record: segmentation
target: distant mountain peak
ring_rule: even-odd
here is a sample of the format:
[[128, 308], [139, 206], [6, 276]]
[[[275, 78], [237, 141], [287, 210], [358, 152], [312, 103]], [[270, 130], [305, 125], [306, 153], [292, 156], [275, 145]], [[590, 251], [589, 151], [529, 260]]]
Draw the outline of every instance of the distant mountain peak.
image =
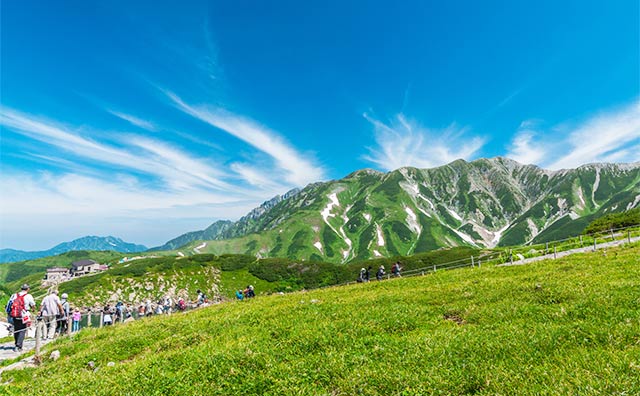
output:
[[128, 243], [119, 238], [112, 236], [103, 237], [91, 235], [78, 238], [69, 242], [64, 242], [57, 245], [50, 249], [43, 251], [24, 251], [9, 249], [4, 249], [0, 250], [0, 263], [5, 262], [14, 262], [28, 260], [43, 257], [53, 256], [71, 251], [85, 250], [102, 251], [106, 251], [110, 250], [125, 253], [129, 253], [146, 251], [147, 247], [143, 245]]

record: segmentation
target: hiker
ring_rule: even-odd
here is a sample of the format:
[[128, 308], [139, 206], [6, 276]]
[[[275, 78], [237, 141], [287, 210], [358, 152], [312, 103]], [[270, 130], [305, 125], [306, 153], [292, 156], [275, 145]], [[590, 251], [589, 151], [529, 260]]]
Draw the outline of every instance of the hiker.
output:
[[127, 303], [127, 304], [124, 308], [124, 314], [125, 319], [124, 319], [123, 323], [127, 323], [135, 320], [135, 319], [132, 314], [132, 308], [131, 303]]
[[126, 307], [125, 308], [125, 322], [129, 319], [134, 320], [133, 315], [132, 316], [133, 309], [131, 305], [131, 303], [127, 303]]
[[235, 294], [237, 299], [238, 300], [242, 301], [244, 298], [244, 293], [242, 289], [238, 289]]
[[115, 307], [115, 322], [122, 322], [124, 319], [124, 304], [122, 301], [118, 301]]
[[41, 304], [40, 310], [40, 314], [44, 321], [46, 328], [48, 328], [47, 335], [47, 339], [53, 339], [55, 336], [57, 325], [57, 319], [62, 316], [63, 308], [61, 302], [57, 295], [57, 290], [52, 290], [49, 295], [44, 298]]
[[377, 271], [376, 274], [376, 279], [379, 281], [381, 281], [383, 278], [385, 274], [385, 272], [384, 265], [381, 265]]
[[70, 306], [68, 300], [68, 294], [64, 292], [61, 296], [61, 300], [62, 310], [58, 320], [57, 329], [58, 334], [65, 334], [67, 330], [69, 317], [70, 317]]
[[254, 287], [252, 285], [248, 285], [247, 288], [247, 292], [246, 297], [251, 298], [255, 297]]
[[163, 313], [166, 314], [170, 314], [171, 312], [172, 300], [170, 296], [166, 296], [164, 300], [163, 307]]
[[156, 306], [155, 312], [157, 315], [161, 315], [163, 312], [163, 306], [162, 301], [158, 301], [157, 305]]
[[22, 352], [23, 343], [27, 329], [31, 324], [30, 309], [37, 307], [33, 297], [29, 292], [30, 288], [28, 284], [22, 284], [21, 291], [20, 291], [12, 295], [9, 301], [8, 305], [11, 304], [9, 308], [9, 316], [11, 317], [13, 324], [13, 332], [15, 344], [14, 352]]
[[365, 282], [369, 282], [370, 278], [370, 272], [372, 268], [373, 267], [369, 266], [368, 267], [365, 272], [364, 279]]
[[197, 296], [196, 305], [199, 307], [205, 303], [207, 302], [207, 298], [205, 294], [199, 289], [197, 291]]
[[77, 308], [73, 311], [72, 318], [72, 331], [75, 332], [79, 331], [80, 327], [81, 314], [79, 309]]
[[103, 325], [105, 326], [109, 326], [113, 324], [113, 320], [112, 311], [110, 305], [106, 305], [103, 310]]
[[358, 276], [357, 281], [359, 283], [365, 282], [365, 278], [366, 270], [363, 266], [360, 271]]
[[137, 313], [138, 311], [138, 318], [141, 318], [145, 316], [145, 305], [142, 303], [141, 303], [138, 308]]
[[397, 277], [400, 277], [401, 275], [401, 269], [402, 269], [399, 261], [397, 261], [392, 267], [392, 274]]
[[153, 308], [150, 300], [147, 300], [144, 309], [145, 316], [149, 317], [150, 316], [153, 314]]
[[184, 311], [186, 308], [186, 303], [184, 299], [184, 298], [181, 297], [178, 299], [177, 306], [180, 311]]

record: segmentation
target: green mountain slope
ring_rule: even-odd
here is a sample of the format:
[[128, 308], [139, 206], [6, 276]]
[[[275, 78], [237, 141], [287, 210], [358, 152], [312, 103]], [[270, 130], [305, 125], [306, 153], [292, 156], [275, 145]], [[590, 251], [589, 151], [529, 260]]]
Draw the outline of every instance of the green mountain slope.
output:
[[[262, 394], [293, 395], [380, 395], [477, 394], [481, 395], [638, 394], [640, 390], [637, 300], [640, 271], [640, 244], [600, 252], [588, 253], [524, 266], [480, 268], [440, 272], [427, 276], [257, 298], [252, 301], [221, 304], [184, 314], [150, 318], [108, 328], [85, 330], [70, 339], [62, 339], [45, 347], [43, 357], [55, 349], [61, 351], [61, 360], [44, 362], [40, 367], [2, 373], [0, 391], [8, 394], [93, 395], [129, 394], [196, 395]], [[92, 360], [98, 370], [87, 367]]]
[[578, 235], [590, 221], [605, 214], [629, 209], [640, 206], [640, 163], [627, 165], [601, 164], [586, 165], [577, 169], [552, 172], [504, 158], [494, 158], [467, 162], [460, 160], [439, 168], [427, 169], [404, 168], [385, 174], [370, 170], [358, 171], [340, 180], [314, 184], [292, 193], [251, 217], [251, 222], [243, 218], [240, 225], [232, 225], [211, 240], [193, 242], [180, 248], [183, 254], [208, 253], [242, 253], [259, 257], [286, 257], [305, 260], [341, 263], [378, 257], [405, 255], [453, 246], [495, 247], [541, 242]]
[[[479, 254], [478, 250], [467, 248], [455, 248], [405, 257], [384, 258], [346, 265], [323, 262], [308, 262], [277, 258], [259, 259], [246, 255], [222, 255], [202, 254], [185, 257], [173, 256], [145, 258], [124, 262], [113, 261], [107, 271], [93, 275], [76, 278], [59, 284], [58, 288], [61, 293], [68, 293], [73, 306], [99, 308], [108, 303], [123, 302], [137, 304], [147, 300], [157, 301], [169, 295], [175, 301], [179, 296], [190, 302], [195, 299], [197, 289], [203, 290], [212, 301], [233, 300], [235, 291], [250, 284], [254, 285], [258, 294], [310, 289], [355, 281], [361, 265], [376, 267], [384, 265], [388, 272], [394, 260], [401, 260], [406, 271], [446, 263]], [[38, 300], [45, 295], [48, 286], [41, 284], [45, 269], [43, 259], [32, 262], [22, 263], [24, 267], [36, 271], [7, 283], [7, 289], [15, 291], [26, 281], [32, 286], [32, 293]], [[101, 251], [92, 257], [105, 257]], [[65, 259], [65, 255], [57, 257], [58, 262]]]

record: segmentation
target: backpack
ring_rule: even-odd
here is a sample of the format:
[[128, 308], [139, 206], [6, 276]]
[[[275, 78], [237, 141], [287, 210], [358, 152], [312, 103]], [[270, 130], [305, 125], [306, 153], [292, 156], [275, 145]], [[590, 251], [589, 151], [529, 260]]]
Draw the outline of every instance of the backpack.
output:
[[11, 317], [16, 318], [22, 318], [22, 313], [25, 308], [25, 306], [24, 299], [25, 295], [16, 294], [16, 296], [11, 305], [10, 314]]
[[10, 299], [7, 303], [5, 309], [6, 314], [9, 315], [11, 314], [11, 310], [13, 302], [13, 299]]

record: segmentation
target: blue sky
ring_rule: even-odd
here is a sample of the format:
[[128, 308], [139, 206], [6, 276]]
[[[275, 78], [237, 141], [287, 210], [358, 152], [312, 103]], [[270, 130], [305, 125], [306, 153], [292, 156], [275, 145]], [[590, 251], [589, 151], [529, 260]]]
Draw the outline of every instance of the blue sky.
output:
[[311, 182], [341, 178], [360, 168], [388, 171], [403, 166], [436, 167], [458, 159], [504, 156], [550, 169], [573, 168], [589, 162], [631, 162], [640, 161], [640, 10], [637, 0], [611, 2], [574, 1], [500, 2], [249, 1], [129, 2], [43, 1], [1, 2], [0, 139], [0, 246], [34, 251], [86, 235], [111, 235], [152, 247], [187, 231], [202, 229], [218, 219], [237, 219], [268, 198]]

